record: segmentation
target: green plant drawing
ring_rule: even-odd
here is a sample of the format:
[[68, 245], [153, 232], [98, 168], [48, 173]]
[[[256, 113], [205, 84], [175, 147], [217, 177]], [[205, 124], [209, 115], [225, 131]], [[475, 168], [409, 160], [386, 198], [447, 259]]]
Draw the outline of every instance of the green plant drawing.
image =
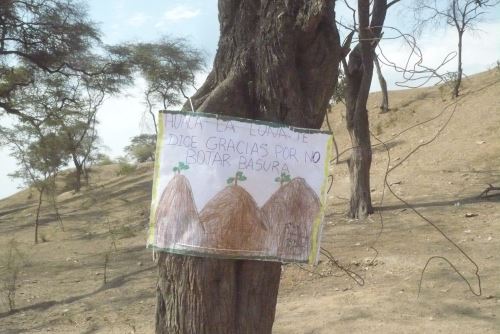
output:
[[281, 187], [285, 182], [290, 182], [291, 180], [291, 176], [288, 174], [284, 172], [282, 172], [280, 176], [275, 178], [275, 182], [279, 182]]
[[243, 173], [242, 171], [237, 171], [235, 175], [235, 177], [229, 177], [227, 180], [227, 184], [232, 184], [233, 182], [236, 186], [238, 181], [243, 181], [247, 180], [247, 178]]
[[178, 165], [173, 168], [173, 171], [177, 173], [178, 174], [182, 173], [181, 172], [181, 171], [189, 169], [189, 165], [188, 165], [183, 162], [179, 162]]

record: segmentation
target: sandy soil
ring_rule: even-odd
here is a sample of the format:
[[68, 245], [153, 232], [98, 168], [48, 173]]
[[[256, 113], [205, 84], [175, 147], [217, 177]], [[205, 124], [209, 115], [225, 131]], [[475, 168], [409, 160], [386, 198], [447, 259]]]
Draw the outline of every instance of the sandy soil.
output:
[[[444, 107], [453, 102], [438, 87], [394, 92], [390, 95], [392, 111], [387, 114], [379, 114], [376, 105], [381, 96], [373, 94], [369, 102], [372, 133], [389, 146], [391, 161], [382, 145], [374, 148], [372, 195], [377, 212], [365, 221], [348, 220], [344, 213], [349, 192], [349, 182], [346, 161], [348, 151], [331, 169], [334, 179], [326, 217], [322, 246], [332, 254], [338, 266], [323, 256], [318, 267], [284, 265], [274, 329], [278, 333], [500, 333], [500, 196], [477, 198], [490, 182], [500, 187], [500, 73], [496, 69], [466, 79], [462, 97], [456, 101], [456, 109]], [[43, 208], [40, 236], [45, 241], [33, 246], [33, 229], [35, 198], [26, 190], [0, 202], [0, 333], [153, 333], [156, 273], [150, 252], [145, 249], [146, 230], [151, 188], [152, 164], [144, 164], [128, 176], [116, 176], [116, 166], [99, 167], [92, 176], [90, 186], [78, 195], [63, 191], [58, 197], [65, 230], [61, 230], [50, 207]], [[16, 312], [9, 314], [4, 286], [9, 276], [5, 261], [14, 239], [20, 271], [16, 283]], [[349, 147], [342, 109], [338, 106], [329, 114], [341, 152]], [[395, 194], [407, 201], [445, 233], [445, 237], [392, 195], [383, 185], [386, 167], [403, 163], [388, 175], [388, 182]], [[475, 262], [479, 269], [482, 296], [474, 296], [469, 287], [443, 259], [432, 260], [426, 270], [419, 295], [419, 281], [426, 262], [433, 256], [441, 256], [449, 260], [468, 281], [474, 293], [479, 292], [479, 281], [475, 275]], [[438, 138], [405, 160], [407, 154], [432, 138], [454, 111], [450, 122]], [[444, 110], [443, 114], [432, 121], [415, 127], [399, 135], [402, 130], [440, 114]], [[107, 284], [103, 284], [105, 255], [109, 258], [106, 273]], [[474, 262], [467, 259], [456, 246], [460, 247]]]

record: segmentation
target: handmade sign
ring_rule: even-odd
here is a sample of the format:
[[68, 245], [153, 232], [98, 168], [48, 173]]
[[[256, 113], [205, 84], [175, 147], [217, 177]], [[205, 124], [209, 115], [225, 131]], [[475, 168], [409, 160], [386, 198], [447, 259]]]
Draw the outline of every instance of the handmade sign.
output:
[[287, 262], [307, 262], [314, 263], [319, 251], [319, 240], [323, 220], [331, 136], [327, 133], [316, 130], [288, 127], [277, 124], [245, 119], [223, 117], [211, 114], [175, 112], [160, 113], [148, 246], [157, 250], [180, 254], [226, 258], [253, 259]]

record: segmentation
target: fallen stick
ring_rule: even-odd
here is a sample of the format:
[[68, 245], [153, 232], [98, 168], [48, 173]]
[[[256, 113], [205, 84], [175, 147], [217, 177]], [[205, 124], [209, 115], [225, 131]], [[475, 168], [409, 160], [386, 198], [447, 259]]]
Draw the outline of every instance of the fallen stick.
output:
[[487, 198], [500, 195], [500, 193], [491, 195], [487, 195], [492, 191], [500, 191], [500, 187], [496, 187], [491, 184], [488, 184], [488, 187], [477, 197], [482, 198]]

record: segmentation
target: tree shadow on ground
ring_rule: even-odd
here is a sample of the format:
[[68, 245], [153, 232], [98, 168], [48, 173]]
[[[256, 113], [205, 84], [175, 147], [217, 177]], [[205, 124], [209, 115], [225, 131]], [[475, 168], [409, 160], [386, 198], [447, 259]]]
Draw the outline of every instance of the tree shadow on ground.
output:
[[[395, 140], [397, 139], [385, 142], [385, 146], [384, 146], [380, 144], [375, 144], [371, 146], [372, 148], [372, 152], [374, 153], [381, 152], [385, 152], [386, 150], [386, 146], [390, 151], [390, 149], [395, 147], [406, 142], [403, 140]], [[339, 154], [339, 160], [338, 164], [347, 163], [349, 159], [348, 155], [352, 148], [350, 148], [345, 150]], [[340, 160], [340, 157], [346, 155], [348, 156], [343, 160]], [[335, 158], [334, 156], [331, 162], [332, 164], [334, 160], [335, 162]]]
[[24, 307], [18, 308], [10, 312], [0, 313], [0, 319], [16, 313], [33, 310], [38, 310], [42, 311], [47, 309], [53, 306], [63, 304], [69, 304], [94, 295], [107, 290], [117, 288], [123, 285], [133, 278], [136, 275], [144, 272], [149, 271], [155, 268], [155, 266], [151, 266], [126, 274], [122, 275], [118, 277], [112, 279], [106, 284], [91, 292], [75, 296], [73, 296], [60, 300], [54, 300], [46, 301], [30, 305]]
[[[495, 194], [491, 194], [486, 196], [481, 197], [477, 196], [471, 196], [460, 198], [456, 198], [449, 200], [436, 201], [422, 202], [407, 202], [414, 208], [427, 208], [431, 207], [452, 206], [460, 202], [460, 205], [473, 204], [485, 202], [492, 203], [500, 203], [500, 193]], [[402, 204], [388, 205], [379, 207], [375, 207], [375, 210], [386, 211], [396, 210], [401, 209], [408, 208], [407, 204], [401, 203]]]

